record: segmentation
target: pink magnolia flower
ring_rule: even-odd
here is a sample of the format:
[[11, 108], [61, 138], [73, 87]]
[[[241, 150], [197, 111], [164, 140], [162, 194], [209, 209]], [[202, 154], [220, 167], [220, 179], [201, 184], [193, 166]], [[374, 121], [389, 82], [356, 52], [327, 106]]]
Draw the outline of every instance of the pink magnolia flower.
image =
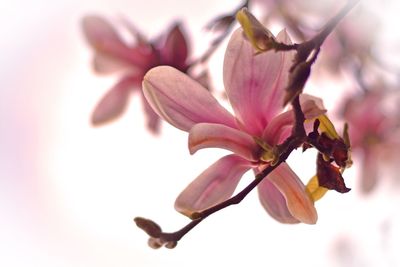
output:
[[[394, 103], [392, 96], [387, 90], [381, 89], [373, 89], [357, 96], [351, 97], [346, 100], [343, 110], [343, 117], [349, 125], [349, 133], [351, 142], [351, 146], [355, 157], [360, 157], [359, 161], [355, 160], [355, 162], [361, 162], [360, 171], [361, 169], [360, 184], [362, 192], [367, 193], [374, 189], [378, 181], [378, 177], [382, 175], [382, 165], [392, 162], [398, 165], [400, 147], [399, 136], [400, 138], [399, 125], [399, 115], [398, 103]], [[390, 108], [390, 104], [395, 104], [398, 108]]]
[[[160, 65], [170, 65], [184, 72], [188, 70], [188, 65], [187, 61], [188, 53], [188, 44], [179, 24], [173, 25], [165, 35], [159, 37], [152, 42], [148, 41], [130, 25], [126, 21], [125, 25], [136, 40], [136, 44], [129, 44], [123, 40], [116, 30], [108, 21], [101, 17], [97, 16], [88, 16], [83, 19], [83, 32], [88, 42], [92, 47], [94, 51], [93, 65], [96, 72], [100, 74], [108, 74], [117, 72], [121, 72], [121, 77], [117, 83], [107, 92], [97, 105], [92, 115], [92, 124], [98, 125], [108, 122], [116, 118], [122, 114], [126, 107], [131, 93], [136, 92], [142, 95], [141, 87], [141, 83], [146, 72], [153, 67]], [[143, 104], [145, 113], [147, 117], [147, 124], [149, 129], [156, 134], [159, 130], [159, 126], [160, 122], [159, 118], [150, 107], [143, 96]]]
[[[188, 216], [208, 208], [229, 198], [233, 193], [241, 178], [248, 170], [253, 169], [256, 173], [269, 165], [273, 156], [273, 147], [282, 142], [290, 135], [294, 116], [291, 110], [283, 112], [283, 99], [285, 92], [284, 88], [287, 82], [288, 72], [294, 54], [271, 51], [257, 55], [251, 45], [243, 36], [242, 30], [237, 30], [229, 42], [225, 56], [223, 77], [227, 95], [235, 115], [226, 110], [213, 96], [198, 83], [178, 70], [165, 66], [157, 67], [149, 71], [144, 78], [143, 85], [144, 94], [152, 107], [162, 118], [177, 128], [189, 132], [189, 149], [191, 154], [203, 148], [218, 147], [234, 152], [218, 160], [197, 177], [177, 198], [175, 208], [180, 212]], [[259, 198], [262, 205], [273, 218], [284, 223], [302, 223], [315, 224], [317, 216], [313, 201], [306, 192], [304, 184], [286, 163], [282, 163], [258, 185]], [[315, 99], [302, 100], [302, 108], [307, 119], [312, 119], [324, 113], [317, 105]], [[276, 38], [281, 41], [290, 42], [286, 32], [282, 31]]]

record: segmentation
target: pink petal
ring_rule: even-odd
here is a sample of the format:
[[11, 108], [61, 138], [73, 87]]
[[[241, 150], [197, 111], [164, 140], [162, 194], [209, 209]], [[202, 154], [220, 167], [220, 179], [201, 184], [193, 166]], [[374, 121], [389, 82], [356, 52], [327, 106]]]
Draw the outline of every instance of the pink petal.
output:
[[84, 34], [88, 42], [95, 50], [99, 54], [104, 54], [110, 58], [114, 59], [118, 62], [126, 62], [137, 66], [144, 67], [148, 66], [150, 61], [152, 61], [154, 56], [150, 54], [142, 47], [131, 48], [127, 46], [110, 23], [101, 17], [99, 16], [86, 16], [82, 22], [82, 26]]
[[130, 90], [133, 86], [138, 85], [140, 80], [136, 77], [129, 76], [131, 77], [126, 77], [121, 80], [112, 88], [106, 93], [97, 105], [92, 115], [91, 121], [93, 125], [97, 126], [110, 121], [116, 118], [121, 115], [126, 108], [129, 96]]
[[175, 203], [176, 210], [190, 217], [195, 212], [201, 211], [228, 199], [234, 192], [243, 174], [250, 169], [249, 162], [236, 155], [229, 155], [220, 159], [198, 176], [178, 197]]
[[262, 136], [263, 140], [267, 142], [268, 144], [272, 146], [280, 144], [283, 141], [290, 135], [292, 128], [294, 120], [294, 115], [292, 111], [293, 110], [290, 110], [280, 114], [274, 118], [272, 120], [267, 126], [264, 131]]
[[299, 220], [298, 220], [292, 216], [287, 207], [286, 201], [283, 195], [269, 179], [265, 178], [257, 187], [259, 195], [259, 199], [262, 205], [269, 215], [279, 222], [289, 224], [299, 223]]
[[[256, 52], [248, 41], [244, 39], [242, 29], [238, 29], [233, 35], [228, 45], [225, 56], [224, 65], [224, 82], [225, 88], [236, 115], [244, 126], [247, 131], [253, 135], [260, 136], [265, 127], [271, 118], [275, 116], [282, 108], [283, 104], [284, 88], [286, 84], [288, 74], [288, 70], [291, 64], [293, 52], [279, 52], [269, 51], [255, 56]], [[290, 41], [285, 32], [281, 32], [277, 38], [282, 41], [289, 43]]]
[[109, 74], [114, 73], [119, 71], [128, 70], [131, 68], [130, 64], [126, 61], [120, 60], [112, 56], [102, 53], [95, 53], [94, 57], [93, 58], [93, 65], [94, 71], [98, 73], [99, 74]]
[[[291, 52], [281, 52], [275, 53], [274, 58], [269, 59], [272, 63], [270, 64], [274, 64], [274, 60], [280, 61], [278, 73], [275, 81], [272, 88], [268, 88], [263, 96], [263, 100], [262, 105], [263, 109], [263, 113], [267, 120], [269, 120], [282, 110], [283, 104], [283, 100], [286, 93], [285, 88], [287, 84], [289, 74], [289, 70], [293, 63], [295, 52], [293, 51]], [[287, 30], [283, 30], [277, 34], [277, 40], [279, 41], [288, 44], [292, 43], [286, 31]]]
[[[294, 115], [292, 109], [280, 114], [271, 120], [271, 121], [265, 128], [262, 136], [265, 141], [272, 146], [282, 143], [291, 133], [292, 128], [294, 121]], [[313, 123], [312, 119], [316, 118], [326, 112], [321, 99], [309, 95], [303, 94], [300, 97], [301, 107], [306, 119], [309, 120], [305, 124], [306, 129], [312, 127]]]
[[161, 66], [152, 69], [144, 76], [143, 85], [144, 94], [149, 103], [158, 115], [174, 126], [184, 131], [188, 131], [197, 123], [204, 122], [224, 124], [236, 129], [235, 119], [225, 108], [221, 106], [215, 98], [204, 88], [201, 85], [185, 74], [169, 66]]
[[[317, 213], [312, 200], [307, 193], [304, 185], [298, 177], [290, 168], [286, 163], [282, 163], [273, 171], [269, 174], [267, 178], [271, 181], [282, 194], [285, 198], [287, 207], [291, 215], [298, 220], [304, 223], [311, 224], [315, 224], [317, 220]], [[278, 201], [282, 201], [279, 198]]]
[[221, 124], [203, 123], [199, 123], [192, 127], [189, 133], [189, 149], [191, 154], [203, 148], [208, 148], [215, 147], [229, 150], [242, 157], [250, 161], [258, 161], [260, 154], [260, 147], [256, 143], [252, 137], [244, 132], [238, 130]]
[[162, 59], [162, 64], [168, 65], [176, 68], [180, 70], [185, 72], [187, 68], [186, 60], [188, 56], [188, 47], [187, 42], [181, 28], [180, 24], [176, 24], [170, 31], [167, 36], [163, 47], [160, 52]]
[[108, 21], [103, 18], [99, 16], [88, 16], [83, 18], [82, 25], [85, 36], [90, 45], [95, 48], [101, 50], [106, 42], [111, 42], [115, 44], [122, 47], [126, 47], [124, 43], [112, 25]]
[[143, 94], [143, 90], [142, 93], [142, 102], [144, 111], [147, 121], [147, 126], [148, 130], [152, 132], [154, 134], [159, 134], [160, 132], [160, 128], [161, 120], [157, 113], [154, 112], [154, 111], [147, 101]]
[[306, 119], [313, 119], [327, 112], [327, 111], [324, 106], [323, 103], [322, 99], [311, 95], [305, 94], [301, 94], [300, 97], [300, 101], [301, 107]]

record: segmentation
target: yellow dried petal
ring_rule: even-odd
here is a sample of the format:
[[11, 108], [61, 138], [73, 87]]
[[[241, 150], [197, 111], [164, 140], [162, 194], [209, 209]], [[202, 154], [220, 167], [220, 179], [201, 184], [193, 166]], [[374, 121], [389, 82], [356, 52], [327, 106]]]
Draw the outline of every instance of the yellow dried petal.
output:
[[319, 130], [320, 128], [321, 132], [325, 132], [327, 136], [333, 140], [334, 139], [340, 139], [340, 138], [334, 126], [327, 116], [325, 114], [318, 116], [318, 120], [320, 121]]
[[306, 187], [306, 190], [314, 202], [315, 202], [320, 199], [325, 195], [328, 190], [327, 188], [320, 186], [319, 187], [318, 178], [316, 175], [311, 178]]

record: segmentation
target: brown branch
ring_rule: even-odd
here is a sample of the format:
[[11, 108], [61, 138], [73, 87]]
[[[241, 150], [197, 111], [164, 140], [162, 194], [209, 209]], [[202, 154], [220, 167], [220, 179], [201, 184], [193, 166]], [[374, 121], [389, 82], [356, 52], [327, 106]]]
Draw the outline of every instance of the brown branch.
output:
[[313, 38], [312, 41], [315, 42], [315, 47], [320, 47], [327, 37], [334, 29], [338, 24], [353, 8], [360, 0], [349, 0], [349, 1], [346, 6], [345, 6], [340, 10], [338, 14], [328, 21], [328, 23], [324, 26], [322, 31]]
[[289, 75], [288, 87], [287, 85], [286, 90], [286, 94], [284, 100], [284, 106], [290, 102], [297, 96], [302, 93], [304, 87], [311, 73], [311, 67], [315, 62], [320, 52], [321, 46], [327, 37], [333, 30], [337, 25], [350, 11], [360, 0], [351, 0], [338, 12], [339, 13], [327, 22], [321, 31], [311, 39], [297, 45], [297, 52], [294, 63], [291, 67]]

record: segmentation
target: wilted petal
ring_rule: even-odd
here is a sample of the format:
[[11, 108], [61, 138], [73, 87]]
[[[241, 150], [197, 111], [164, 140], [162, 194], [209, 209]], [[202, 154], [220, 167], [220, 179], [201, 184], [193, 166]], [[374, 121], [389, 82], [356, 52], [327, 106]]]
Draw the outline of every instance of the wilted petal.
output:
[[244, 173], [251, 168], [249, 162], [238, 156], [234, 155], [229, 155], [220, 159], [198, 176], [178, 197], [175, 203], [176, 210], [190, 217], [195, 212], [201, 211], [228, 199], [233, 193]]
[[136, 86], [140, 85], [140, 79], [137, 77], [131, 77], [126, 77], [121, 80], [112, 88], [106, 93], [97, 105], [92, 115], [91, 121], [93, 125], [97, 126], [104, 123], [108, 122], [116, 118], [122, 114], [126, 107], [129, 97], [130, 89], [136, 85]]
[[[286, 84], [289, 69], [292, 59], [293, 52], [278, 52], [270, 51], [256, 55], [256, 52], [250, 43], [243, 36], [242, 30], [238, 29], [233, 35], [228, 45], [225, 56], [224, 65], [224, 83], [228, 96], [236, 115], [249, 133], [260, 136], [266, 125], [282, 108], [283, 104], [284, 88]], [[277, 40], [289, 43], [290, 41], [285, 31], [278, 35]]]
[[344, 180], [342, 176], [342, 172], [340, 168], [335, 166], [328, 161], [325, 161], [324, 157], [320, 152], [317, 157], [317, 173], [318, 181], [319, 185], [328, 189], [332, 190], [336, 190], [337, 192], [344, 193], [348, 192], [352, 189], [346, 187]]
[[126, 45], [110, 23], [106, 20], [99, 16], [86, 16], [82, 22], [82, 26], [84, 34], [89, 44], [95, 49], [98, 54], [103, 54], [107, 55], [109, 59], [114, 58], [118, 62], [125, 61], [131, 64], [143, 67], [149, 65], [149, 61], [152, 60], [152, 55], [143, 50], [143, 47], [137, 47], [131, 48]]
[[173, 27], [168, 34], [166, 38], [165, 43], [163, 47], [160, 52], [162, 59], [162, 64], [168, 65], [176, 68], [182, 71], [186, 71], [187, 68], [186, 61], [188, 54], [188, 47], [186, 39], [181, 30], [181, 25], [177, 23]]
[[269, 215], [278, 221], [282, 223], [292, 224], [300, 222], [292, 216], [288, 209], [285, 198], [282, 194], [276, 187], [268, 178], [264, 178], [264, 179], [257, 187], [258, 191], [259, 199], [262, 205]]
[[152, 69], [144, 76], [143, 85], [144, 95], [157, 114], [172, 125], [184, 131], [188, 131], [192, 128], [194, 124], [202, 122], [217, 123], [224, 124], [236, 129], [235, 119], [225, 108], [221, 106], [215, 98], [204, 88], [198, 83], [183, 73], [169, 66], [161, 66]]
[[227, 149], [244, 158], [251, 161], [255, 161], [259, 159], [260, 149], [252, 137], [244, 132], [238, 130], [221, 124], [199, 123], [192, 127], [189, 133], [189, 149], [191, 154], [195, 153], [198, 149], [214, 147]]
[[304, 223], [311, 224], [315, 224], [317, 220], [317, 213], [313, 202], [307, 193], [304, 185], [298, 177], [290, 168], [286, 163], [282, 163], [273, 171], [265, 178], [270, 180], [282, 194], [286, 200], [286, 204], [289, 211], [292, 216], [300, 221]]

